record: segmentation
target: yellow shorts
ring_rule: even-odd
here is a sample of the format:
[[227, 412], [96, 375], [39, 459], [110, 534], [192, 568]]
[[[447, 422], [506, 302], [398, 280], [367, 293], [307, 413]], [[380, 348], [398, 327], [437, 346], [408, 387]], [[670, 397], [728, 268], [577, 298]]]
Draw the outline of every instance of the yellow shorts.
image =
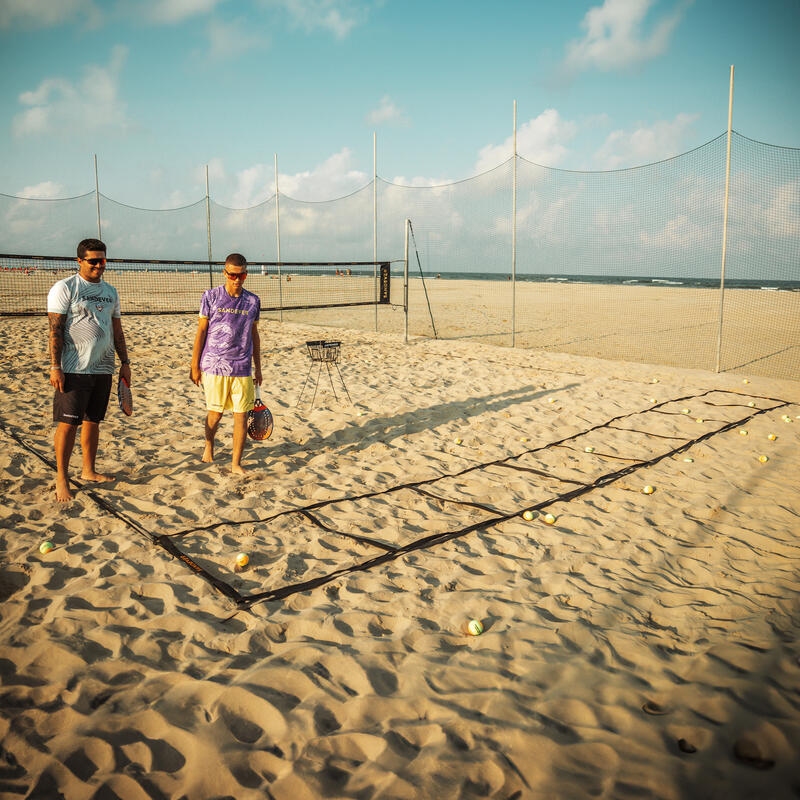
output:
[[208, 411], [221, 412], [231, 410], [235, 413], [247, 413], [253, 409], [255, 400], [255, 391], [252, 377], [235, 377], [209, 374], [203, 373], [203, 386]]

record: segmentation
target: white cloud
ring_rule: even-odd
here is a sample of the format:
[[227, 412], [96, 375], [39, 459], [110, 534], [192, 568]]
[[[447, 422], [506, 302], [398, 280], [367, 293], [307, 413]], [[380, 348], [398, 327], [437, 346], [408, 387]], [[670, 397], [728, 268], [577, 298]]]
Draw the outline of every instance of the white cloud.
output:
[[[573, 122], [561, 118], [557, 110], [548, 108], [538, 116], [521, 125], [517, 131], [517, 152], [529, 160], [545, 166], [554, 166], [561, 162], [568, 152], [564, 144], [574, 137], [577, 131], [577, 125]], [[511, 157], [513, 153], [513, 136], [509, 136], [502, 144], [486, 146], [479, 151], [475, 172], [484, 172], [497, 166]]]
[[623, 167], [637, 166], [672, 157], [682, 152], [683, 143], [693, 123], [699, 118], [699, 114], [680, 113], [671, 121], [659, 121], [648, 127], [640, 127], [630, 133], [620, 129], [612, 132], [594, 156], [595, 165], [601, 169], [617, 169]]
[[19, 94], [19, 102], [24, 106], [30, 106], [12, 119], [12, 132], [17, 137], [44, 134], [78, 133], [86, 127], [86, 110], [91, 109], [91, 118], [100, 121], [92, 126], [92, 131], [114, 129], [124, 129], [127, 125], [125, 105], [119, 98], [119, 76], [127, 56], [127, 47], [118, 45], [113, 48], [108, 66], [88, 65], [84, 70], [84, 77], [76, 84], [64, 78], [49, 78], [42, 81], [36, 89]]
[[386, 123], [404, 123], [406, 120], [399, 108], [395, 104], [387, 94], [381, 98], [379, 107], [370, 111], [366, 116], [367, 123], [371, 125], [378, 125]]
[[592, 69], [609, 70], [622, 68], [656, 58], [666, 51], [671, 36], [691, 1], [683, 0], [669, 13], [655, 23], [649, 35], [642, 30], [643, 22], [654, 0], [605, 0], [602, 6], [595, 6], [588, 11], [581, 22], [581, 27], [586, 31], [583, 39], [568, 42], [563, 68], [569, 73]]
[[207, 28], [207, 33], [209, 41], [209, 49], [208, 54], [214, 59], [232, 58], [248, 50], [269, 45], [269, 38], [253, 32], [246, 22], [241, 17], [228, 22], [216, 19], [209, 21]]
[[28, 28], [51, 27], [83, 17], [92, 28], [100, 23], [101, 13], [92, 0], [0, 0], [0, 29], [10, 28], [15, 25]]
[[54, 199], [65, 196], [65, 186], [52, 181], [45, 181], [35, 185], [25, 187], [17, 192], [16, 196], [29, 199]]
[[350, 0], [262, 0], [262, 4], [268, 7], [275, 7], [283, 9], [288, 15], [293, 26], [300, 28], [309, 33], [319, 29], [329, 31], [338, 39], [346, 38], [350, 31], [365, 18], [365, 12]]
[[192, 17], [208, 14], [219, 4], [220, 0], [147, 0], [145, 10], [145, 17], [155, 24], [176, 24]]

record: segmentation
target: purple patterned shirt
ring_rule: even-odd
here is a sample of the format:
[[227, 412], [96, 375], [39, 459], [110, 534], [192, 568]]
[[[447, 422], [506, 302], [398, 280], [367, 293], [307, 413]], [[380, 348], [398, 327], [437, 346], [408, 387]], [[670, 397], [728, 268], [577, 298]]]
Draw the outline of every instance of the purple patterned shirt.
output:
[[260, 319], [260, 300], [258, 296], [243, 289], [239, 297], [230, 296], [223, 285], [203, 292], [199, 316], [209, 319], [206, 341], [200, 360], [200, 368], [203, 373], [236, 377], [250, 376], [252, 369], [252, 325]]

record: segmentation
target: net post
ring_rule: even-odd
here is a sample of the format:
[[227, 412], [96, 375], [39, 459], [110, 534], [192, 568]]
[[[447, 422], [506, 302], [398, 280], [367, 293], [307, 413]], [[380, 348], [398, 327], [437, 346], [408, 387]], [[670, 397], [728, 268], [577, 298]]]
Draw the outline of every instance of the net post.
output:
[[208, 259], [209, 279], [209, 288], [213, 290], [213, 276], [212, 251], [210, 205], [209, 180], [209, 174], [208, 165], [205, 166], [206, 191], [207, 232]]
[[378, 332], [378, 285], [377, 246], [377, 153], [376, 132], [373, 130], [373, 250], [374, 274], [375, 300], [375, 332]]
[[278, 166], [277, 153], [274, 153], [274, 160], [275, 189], [276, 211], [276, 229], [277, 251], [277, 259], [279, 298], [279, 321], [283, 322], [282, 285], [281, 252], [280, 227], [279, 196], [278, 173]]
[[101, 225], [99, 190], [98, 167], [96, 154], [94, 154], [95, 187], [96, 201], [97, 221], [98, 239], [102, 240]]
[[732, 122], [733, 85], [734, 77], [734, 65], [730, 66], [730, 74], [729, 105], [727, 139], [726, 174], [724, 202], [723, 231], [720, 288], [720, 299], [715, 372], [720, 373], [723, 318], [727, 239], [729, 197], [731, 150]]
[[512, 182], [513, 186], [512, 195], [512, 298], [511, 321], [512, 326], [511, 345], [514, 349], [516, 340], [515, 336], [516, 332], [516, 239], [517, 195], [517, 101], [513, 100], [513, 177]]
[[408, 287], [409, 289], [408, 266], [409, 238], [409, 230], [410, 220], [406, 218], [404, 228], [404, 304], [404, 340], [407, 345], [408, 341]]

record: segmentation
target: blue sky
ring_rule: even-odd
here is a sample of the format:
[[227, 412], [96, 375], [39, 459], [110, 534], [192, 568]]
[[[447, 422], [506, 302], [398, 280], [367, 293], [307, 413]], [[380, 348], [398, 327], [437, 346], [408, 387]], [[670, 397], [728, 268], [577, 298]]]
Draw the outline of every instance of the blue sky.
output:
[[273, 153], [278, 153], [281, 191], [302, 201], [342, 197], [372, 180], [372, 131], [377, 131], [379, 175], [392, 182], [427, 185], [463, 179], [503, 162], [511, 153], [512, 102], [518, 102], [518, 151], [541, 165], [580, 170], [615, 169], [659, 160], [696, 147], [723, 132], [727, 125], [729, 67], [735, 63], [734, 128], [750, 138], [800, 148], [800, 55], [795, 40], [800, 27], [800, 3], [792, 1], [622, 0], [555, 2], [372, 0], [0, 0], [0, 193], [47, 198], [75, 196], [94, 189], [93, 152], [98, 154], [101, 193], [118, 201], [146, 208], [170, 208], [204, 197], [204, 164], [210, 164], [211, 194], [219, 203], [237, 208], [253, 205], [273, 194]]

